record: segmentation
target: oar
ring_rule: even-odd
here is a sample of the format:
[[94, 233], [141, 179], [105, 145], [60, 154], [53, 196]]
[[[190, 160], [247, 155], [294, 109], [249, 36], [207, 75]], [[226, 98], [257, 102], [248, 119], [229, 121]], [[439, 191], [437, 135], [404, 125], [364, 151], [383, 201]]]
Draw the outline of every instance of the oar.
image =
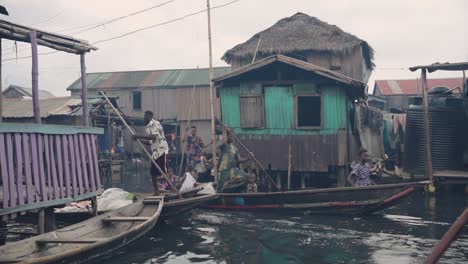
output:
[[[172, 183], [166, 173], [162, 171], [162, 170], [156, 162], [143, 144], [138, 138], [137, 141], [145, 153], [150, 159], [152, 163], [157, 169], [161, 174], [170, 187], [172, 191], [174, 191], [178, 196], [178, 197], [182, 199], [183, 197]], [[136, 135], [134, 131], [128, 124], [122, 116], [119, 110], [114, 107], [114, 106], [108, 98], [103, 92], [99, 92], [105, 99], [116, 113], [123, 123], [125, 125], [132, 135]]]
[[277, 185], [276, 183], [264, 168], [260, 162], [255, 158], [249, 150], [240, 140], [234, 133], [234, 132], [229, 129], [229, 127], [228, 127], [220, 121], [218, 119], [218, 121], [222, 126], [226, 128], [226, 129], [233, 137], [240, 146], [246, 151], [248, 156], [256, 163], [265, 174], [267, 177], [274, 185], [277, 190], [281, 190]]

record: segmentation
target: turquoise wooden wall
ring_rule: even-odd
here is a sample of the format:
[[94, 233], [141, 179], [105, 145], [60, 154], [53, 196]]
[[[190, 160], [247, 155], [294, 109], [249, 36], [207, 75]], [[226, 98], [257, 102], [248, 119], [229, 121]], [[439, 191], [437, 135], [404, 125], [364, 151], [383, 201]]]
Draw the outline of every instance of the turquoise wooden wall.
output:
[[[322, 86], [318, 87], [313, 83], [305, 83], [287, 87], [264, 87], [265, 115], [265, 129], [244, 129], [240, 128], [240, 119], [239, 96], [247, 94], [261, 94], [262, 89], [260, 84], [251, 84], [242, 84], [237, 87], [223, 87], [219, 89], [219, 95], [221, 100], [222, 116], [223, 122], [234, 129], [237, 134], [264, 135], [297, 135], [320, 134], [324, 135], [329, 134], [336, 134], [339, 129], [345, 129], [347, 120], [346, 111], [347, 99], [345, 89], [347, 88], [336, 86]], [[322, 94], [323, 127], [319, 129], [295, 129], [295, 117], [294, 96], [301, 94]]]

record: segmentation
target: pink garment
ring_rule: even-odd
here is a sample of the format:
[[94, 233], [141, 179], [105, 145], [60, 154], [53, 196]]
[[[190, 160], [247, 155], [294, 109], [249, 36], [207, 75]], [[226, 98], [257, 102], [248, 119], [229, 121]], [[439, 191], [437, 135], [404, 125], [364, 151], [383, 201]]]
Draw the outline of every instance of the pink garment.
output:
[[398, 131], [400, 124], [402, 128], [404, 132], [405, 131], [406, 121], [406, 114], [394, 114], [393, 117], [393, 131], [395, 135], [396, 133], [397, 135]]

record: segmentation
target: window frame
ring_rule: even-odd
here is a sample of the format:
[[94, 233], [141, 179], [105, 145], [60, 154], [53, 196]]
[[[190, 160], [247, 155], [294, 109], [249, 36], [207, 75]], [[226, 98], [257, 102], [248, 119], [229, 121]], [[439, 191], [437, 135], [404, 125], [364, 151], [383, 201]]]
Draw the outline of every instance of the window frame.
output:
[[[241, 129], [265, 129], [266, 125], [265, 106], [265, 99], [263, 94], [251, 94], [247, 95], [239, 95], [239, 120], [239, 124]], [[243, 127], [242, 124], [242, 118], [241, 99], [244, 98], [259, 98], [262, 100], [262, 104], [261, 111], [262, 111], [261, 115], [263, 120], [262, 125], [263, 126], [257, 127]]]
[[[312, 93], [314, 94], [296, 94], [294, 97], [294, 106], [295, 124], [295, 128], [298, 129], [310, 130], [315, 129], [322, 129], [323, 127], [323, 99], [321, 94], [317, 93]], [[298, 123], [298, 98], [300, 97], [319, 97], [320, 99], [320, 125], [318, 126], [299, 126]]]
[[[142, 111], [143, 106], [142, 105], [142, 98], [143, 96], [142, 91], [132, 91], [132, 110], [135, 111]], [[135, 94], [138, 93], [139, 93], [140, 97], [140, 108], [138, 109], [135, 108]]]

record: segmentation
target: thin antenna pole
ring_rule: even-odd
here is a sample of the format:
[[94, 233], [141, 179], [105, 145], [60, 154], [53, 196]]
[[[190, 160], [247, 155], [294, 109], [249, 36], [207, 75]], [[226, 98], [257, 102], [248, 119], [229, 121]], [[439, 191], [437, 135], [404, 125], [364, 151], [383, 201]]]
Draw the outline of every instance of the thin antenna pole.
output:
[[212, 53], [212, 48], [211, 25], [210, 6], [210, 2], [211, 1], [207, 0], [207, 6], [208, 26], [208, 30], [209, 52], [209, 64], [210, 86], [210, 99], [211, 117], [211, 121], [212, 147], [213, 158], [214, 176], [214, 180], [217, 181], [218, 171], [217, 172], [216, 145], [215, 123], [214, 106], [214, 97], [213, 76]]
[[259, 47], [261, 40], [261, 36], [262, 36], [260, 33], [259, 38], [255, 51], [253, 58], [251, 63], [254, 63], [256, 58], [256, 57]]

